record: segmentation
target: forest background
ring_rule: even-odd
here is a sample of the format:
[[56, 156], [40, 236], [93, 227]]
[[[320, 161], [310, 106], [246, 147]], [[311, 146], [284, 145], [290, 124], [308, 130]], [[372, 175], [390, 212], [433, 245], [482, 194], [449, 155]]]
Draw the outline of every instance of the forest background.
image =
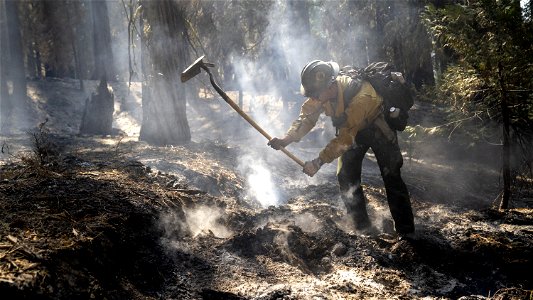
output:
[[451, 143], [462, 144], [465, 152], [479, 144], [489, 144], [501, 149], [503, 187], [500, 206], [507, 208], [512, 186], [530, 183], [532, 171], [533, 69], [533, 23], [531, 15], [533, 1], [503, 0], [412, 0], [398, 1], [376, 0], [346, 1], [151, 1], [129, 0], [113, 1], [55, 0], [23, 1], [1, 0], [0, 5], [1, 50], [0, 57], [0, 124], [3, 133], [25, 131], [36, 126], [27, 94], [27, 82], [55, 78], [76, 78], [83, 90], [85, 80], [142, 82], [142, 123], [139, 139], [154, 145], [175, 145], [190, 141], [191, 135], [185, 108], [187, 101], [195, 101], [199, 96], [199, 91], [208, 89], [205, 82], [179, 83], [179, 74], [197, 57], [203, 55], [216, 64], [215, 73], [225, 89], [244, 93], [273, 95], [289, 114], [279, 119], [287, 122], [297, 114], [297, 110], [303, 99], [299, 94], [299, 71], [311, 59], [334, 60], [343, 65], [364, 66], [373, 61], [388, 61], [393, 63], [412, 85], [418, 99], [443, 106], [449, 117], [448, 122], [429, 129], [410, 124], [405, 136], [409, 139], [422, 139], [427, 133], [447, 136]]

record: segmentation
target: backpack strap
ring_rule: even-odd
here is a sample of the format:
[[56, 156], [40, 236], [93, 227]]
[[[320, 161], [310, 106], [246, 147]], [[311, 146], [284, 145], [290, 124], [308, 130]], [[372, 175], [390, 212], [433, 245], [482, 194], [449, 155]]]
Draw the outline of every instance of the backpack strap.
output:
[[356, 79], [352, 78], [352, 79], [348, 86], [344, 91], [343, 100], [344, 100], [345, 108], [350, 104], [353, 99], [353, 98], [360, 90], [362, 86], [362, 79]]
[[[362, 79], [357, 78], [353, 78], [348, 85], [344, 90], [343, 93], [344, 109], [346, 109], [351, 103], [354, 97], [360, 90], [362, 86]], [[337, 117], [335, 116], [331, 116], [333, 126], [336, 128], [336, 136], [338, 136], [340, 127], [346, 122], [347, 116], [344, 111], [343, 114]]]

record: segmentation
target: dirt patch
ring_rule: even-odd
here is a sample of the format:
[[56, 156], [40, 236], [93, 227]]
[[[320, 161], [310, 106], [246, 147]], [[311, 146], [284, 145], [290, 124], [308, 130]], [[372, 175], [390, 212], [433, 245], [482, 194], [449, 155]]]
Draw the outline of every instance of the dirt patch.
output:
[[49, 298], [129, 297], [135, 293], [152, 295], [161, 288], [172, 271], [171, 259], [160, 245], [161, 234], [157, 218], [161, 210], [171, 209], [183, 214], [180, 194], [153, 188], [156, 181], [142, 164], [132, 161], [115, 161], [111, 163], [68, 156], [59, 165], [34, 167], [15, 165], [4, 166], [0, 173], [0, 203], [3, 213], [0, 269], [1, 289], [4, 295]]
[[[414, 240], [399, 241], [388, 231], [374, 235], [365, 235], [353, 231], [335, 189], [326, 183], [292, 188], [291, 194], [298, 195], [284, 204], [264, 209], [242, 198], [243, 178], [224, 163], [220, 163], [218, 155], [232, 159], [232, 149], [212, 143], [196, 143], [169, 149], [151, 148], [141, 143], [128, 142], [118, 146], [144, 150], [144, 160], [160, 157], [181, 157], [166, 164], [182, 165], [171, 173], [164, 173], [130, 158], [114, 144], [86, 138], [66, 139], [58, 138], [54, 140], [67, 152], [50, 165], [9, 164], [2, 166], [0, 174], [0, 207], [5, 213], [1, 226], [0, 257], [0, 288], [3, 294], [21, 298], [104, 298], [255, 299], [306, 299], [311, 296], [325, 299], [406, 297], [411, 298], [456, 298], [467, 295], [487, 295], [509, 286], [531, 286], [528, 271], [532, 268], [530, 245], [533, 239], [531, 210], [449, 212], [442, 207], [437, 219], [427, 204], [415, 202], [418, 233]], [[366, 184], [369, 206], [373, 215], [383, 214], [385, 199], [380, 186]], [[213, 187], [199, 190], [187, 185], [199, 176], [213, 177]], [[210, 189], [217, 189], [221, 195], [210, 194]], [[202, 164], [188, 165], [196, 160]], [[153, 164], [162, 165], [164, 159]]]
[[[19, 153], [32, 147], [27, 135], [2, 136], [3, 150], [0, 163], [0, 209], [3, 213], [0, 223], [0, 293], [8, 298], [67, 299], [77, 298], [148, 299], [485, 299], [528, 299], [533, 285], [529, 273], [532, 268], [533, 214], [532, 209], [490, 210], [497, 192], [499, 171], [483, 163], [468, 164], [438, 148], [447, 143], [444, 138], [434, 143], [424, 139], [420, 144], [434, 146], [405, 152], [405, 164], [402, 170], [412, 198], [417, 234], [414, 238], [400, 241], [395, 237], [381, 177], [372, 152], [363, 162], [363, 183], [373, 224], [378, 228], [374, 235], [355, 232], [339, 197], [334, 164], [325, 165], [315, 177], [309, 179], [288, 159], [265, 146], [266, 141], [243, 128], [223, 102], [196, 103], [189, 109], [195, 142], [173, 147], [153, 147], [137, 141], [140, 94], [138, 89], [126, 95], [127, 86], [116, 86], [116, 125], [131, 136], [75, 136], [85, 95], [72, 88], [72, 82], [32, 83], [42, 121], [50, 117], [51, 140], [57, 147], [49, 159], [36, 163], [35, 157], [21, 160]], [[251, 185], [244, 164], [262, 163], [271, 173], [271, 187], [279, 192], [279, 201], [269, 207], [250, 194]], [[302, 159], [313, 158], [321, 149], [319, 143], [303, 142], [289, 147]], [[424, 119], [428, 126], [439, 120], [438, 111], [427, 105], [419, 105], [413, 113], [413, 119], [430, 113], [435, 120]], [[256, 98], [258, 104], [267, 105], [269, 98]]]
[[263, 228], [259, 228], [254, 231], [246, 231], [239, 234], [228, 242], [228, 250], [238, 253], [242, 256], [252, 258], [259, 255], [263, 255], [272, 257], [276, 260], [297, 266], [303, 271], [307, 273], [315, 273], [326, 272], [331, 268], [329, 254], [333, 245], [333, 240], [326, 240], [307, 234], [300, 228], [296, 226], [281, 226], [278, 224], [268, 224]]

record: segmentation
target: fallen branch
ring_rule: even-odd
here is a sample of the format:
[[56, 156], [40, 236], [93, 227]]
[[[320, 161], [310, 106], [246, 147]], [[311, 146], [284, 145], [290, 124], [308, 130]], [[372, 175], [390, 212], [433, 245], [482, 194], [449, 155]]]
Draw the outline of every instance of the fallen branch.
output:
[[181, 193], [197, 195], [195, 194], [206, 194], [206, 192], [204, 191], [199, 190], [183, 189], [169, 189], [169, 191], [181, 192]]

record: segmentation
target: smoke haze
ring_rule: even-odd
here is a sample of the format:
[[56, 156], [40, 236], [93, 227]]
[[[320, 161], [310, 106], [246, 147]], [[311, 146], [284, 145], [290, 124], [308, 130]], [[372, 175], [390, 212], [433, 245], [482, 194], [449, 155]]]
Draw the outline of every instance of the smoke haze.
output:
[[[363, 12], [348, 9], [347, 4], [357, 5], [357, 1], [325, 1], [318, 5], [310, 5], [315, 2], [297, 1], [293, 4], [279, 0], [273, 2], [268, 11], [260, 12], [266, 15], [267, 25], [260, 33], [263, 38], [254, 50], [233, 49], [232, 41], [221, 39], [220, 48], [228, 52], [234, 74], [218, 74], [225, 61], [212, 61], [218, 66], [212, 70], [217, 78], [233, 77], [239, 85], [231, 90], [242, 89], [245, 110], [261, 127], [274, 137], [282, 137], [290, 125], [291, 121], [297, 118], [299, 108], [304, 99], [299, 93], [300, 71], [306, 63], [314, 59], [335, 60], [342, 66], [347, 64], [364, 65], [371, 59], [369, 55], [373, 49], [366, 32], [354, 23], [352, 13], [363, 14]], [[292, 176], [294, 169], [302, 169], [280, 152], [269, 148], [266, 139], [253, 129], [234, 112], [227, 113], [231, 108], [219, 99], [220, 115], [231, 115], [221, 123], [217, 123], [201, 112], [190, 113], [189, 123], [199, 122], [193, 118], [203, 118], [205, 129], [191, 126], [192, 138], [197, 141], [203, 139], [213, 140], [220, 139], [239, 148], [238, 171], [246, 182], [245, 196], [252, 201], [257, 201], [264, 207], [274, 206], [286, 203], [292, 195], [286, 191], [286, 187], [328, 184], [336, 185], [335, 162], [324, 166], [315, 177], [310, 178], [300, 172], [298, 177]], [[127, 83], [129, 62], [126, 14], [122, 1], [107, 1], [111, 25], [114, 29], [112, 43], [115, 68], [121, 74], [123, 89]], [[304, 161], [314, 159], [322, 148], [334, 135], [329, 119], [322, 118], [315, 129], [301, 143], [291, 145], [287, 148]], [[219, 221], [221, 212], [214, 208], [202, 207], [187, 212], [188, 225], [195, 235], [210, 231], [217, 236], [226, 236], [231, 233], [223, 230]], [[450, 185], [461, 187], [478, 183], [491, 184], [494, 175], [474, 177], [458, 172], [455, 177], [447, 179], [450, 184], [435, 174], [430, 180], [441, 181], [443, 186]], [[135, 34], [131, 55], [134, 71], [140, 75], [139, 39]], [[417, 151], [427, 157], [438, 155], [443, 149], [430, 144], [418, 143]], [[292, 5], [309, 5], [309, 29], [303, 23]], [[85, 39], [77, 40], [80, 51], [92, 52], [91, 47], [92, 34], [87, 34]], [[73, 101], [57, 94], [53, 99], [41, 99], [48, 103]], [[77, 30], [91, 32], [90, 23], [85, 19]], [[8, 81], [7, 86], [10, 94], [14, 90], [13, 81]], [[133, 101], [131, 105], [139, 111], [141, 101]], [[207, 83], [206, 74], [200, 74], [197, 79]], [[194, 83], [175, 83], [182, 89]], [[389, 212], [379, 212], [377, 218], [386, 218]], [[439, 201], [446, 201], [444, 193], [437, 195]], [[126, 125], [133, 127], [132, 123], [141, 121], [139, 117]], [[231, 36], [231, 28], [220, 27], [225, 31]], [[30, 127], [26, 123], [14, 126], [19, 128]], [[138, 135], [138, 130], [127, 130], [133, 135]], [[139, 81], [134, 85], [140, 95]], [[203, 223], [193, 221], [202, 219], [209, 220]], [[213, 91], [208, 82], [204, 87]], [[138, 76], [134, 76], [132, 80], [143, 80]], [[212, 122], [211, 127], [207, 126], [206, 122]], [[4, 121], [0, 113], [0, 124]], [[341, 49], [340, 45], [350, 45]], [[207, 105], [203, 103], [193, 103], [197, 105]], [[189, 103], [190, 112], [193, 104]], [[341, 30], [335, 27], [344, 26]], [[17, 119], [21, 124], [23, 119]], [[207, 57], [210, 62], [214, 59]], [[141, 96], [135, 95], [136, 100]]]

